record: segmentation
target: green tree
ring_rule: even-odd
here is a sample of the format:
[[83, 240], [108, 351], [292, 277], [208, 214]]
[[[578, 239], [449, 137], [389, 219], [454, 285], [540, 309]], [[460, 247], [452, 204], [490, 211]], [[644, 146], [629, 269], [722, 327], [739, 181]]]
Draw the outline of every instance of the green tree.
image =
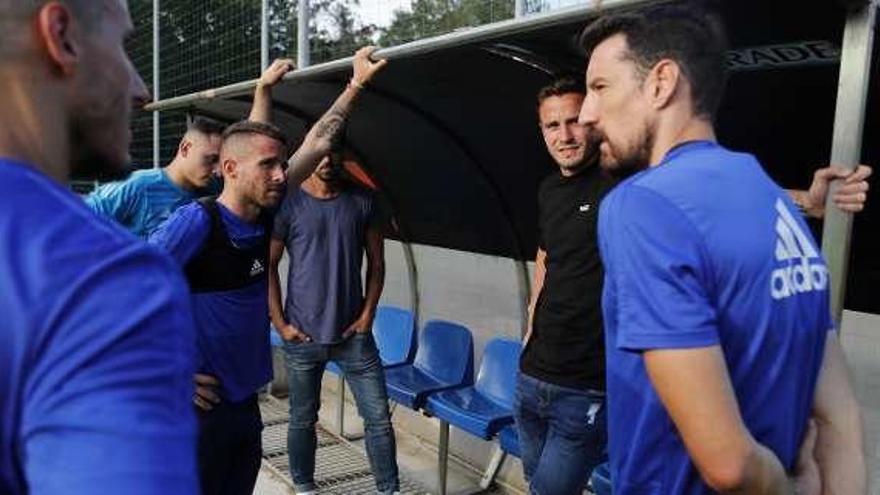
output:
[[461, 28], [475, 26], [511, 18], [514, 13], [514, 0], [415, 0], [409, 11], [398, 10], [394, 14], [391, 24], [383, 30], [379, 41], [382, 46], [391, 46], [445, 33]]
[[319, 17], [314, 18], [313, 26], [317, 27], [310, 41], [311, 45], [312, 63], [317, 63], [349, 56], [359, 47], [374, 43], [374, 36], [377, 30], [377, 26], [361, 24], [355, 15], [351, 7], [359, 5], [358, 0], [319, 0], [313, 2]]
[[[515, 9], [515, 0], [414, 0], [410, 10], [399, 10], [395, 12], [391, 24], [382, 30], [379, 42], [381, 46], [393, 46], [424, 38], [442, 34], [463, 28], [476, 26], [513, 18]], [[546, 10], [548, 4], [543, 0], [525, 0], [525, 13], [533, 13]]]

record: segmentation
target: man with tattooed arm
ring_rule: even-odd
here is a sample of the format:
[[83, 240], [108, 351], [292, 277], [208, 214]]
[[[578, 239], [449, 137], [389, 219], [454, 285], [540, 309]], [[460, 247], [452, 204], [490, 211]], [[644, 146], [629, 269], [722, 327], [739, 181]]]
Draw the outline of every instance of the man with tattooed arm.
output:
[[[256, 391], [271, 379], [267, 266], [272, 225], [268, 210], [274, 209], [284, 197], [285, 188], [296, 191], [338, 140], [359, 91], [354, 83], [345, 90], [305, 137], [302, 144], [288, 160], [284, 134], [272, 124], [256, 121], [266, 109], [262, 104], [270, 86], [293, 66], [289, 61], [276, 61], [263, 76], [256, 92], [252, 120], [232, 124], [224, 133], [219, 159], [225, 187], [219, 197], [196, 201], [179, 209], [149, 239], [163, 248], [184, 268], [192, 294], [197, 336], [197, 348], [194, 402], [199, 412], [199, 439], [198, 454], [202, 494], [251, 494], [260, 468], [262, 426]], [[354, 82], [364, 85], [386, 63], [370, 61], [372, 48], [358, 51], [354, 61]]]

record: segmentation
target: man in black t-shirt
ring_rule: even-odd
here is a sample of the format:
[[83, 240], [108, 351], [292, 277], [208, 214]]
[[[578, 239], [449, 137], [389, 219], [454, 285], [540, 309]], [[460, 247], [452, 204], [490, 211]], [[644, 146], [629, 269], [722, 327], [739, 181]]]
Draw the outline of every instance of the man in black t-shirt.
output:
[[581, 494], [592, 469], [606, 458], [605, 361], [600, 299], [603, 273], [597, 244], [596, 225], [600, 200], [614, 183], [603, 175], [597, 163], [598, 149], [585, 127], [576, 122], [584, 96], [584, 84], [567, 76], [542, 89], [538, 96], [539, 124], [545, 143], [559, 170], [541, 182], [538, 195], [539, 217], [539, 241], [532, 301], [529, 310], [529, 330], [521, 360], [515, 412], [520, 439], [524, 471], [533, 494]]

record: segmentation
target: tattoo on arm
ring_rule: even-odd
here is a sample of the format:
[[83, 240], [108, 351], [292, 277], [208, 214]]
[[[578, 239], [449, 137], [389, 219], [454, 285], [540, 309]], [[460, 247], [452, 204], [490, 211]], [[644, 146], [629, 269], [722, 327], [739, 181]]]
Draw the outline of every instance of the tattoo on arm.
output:
[[316, 138], [320, 140], [327, 140], [330, 144], [335, 145], [341, 141], [344, 129], [345, 119], [345, 115], [337, 110], [330, 110], [316, 125]]

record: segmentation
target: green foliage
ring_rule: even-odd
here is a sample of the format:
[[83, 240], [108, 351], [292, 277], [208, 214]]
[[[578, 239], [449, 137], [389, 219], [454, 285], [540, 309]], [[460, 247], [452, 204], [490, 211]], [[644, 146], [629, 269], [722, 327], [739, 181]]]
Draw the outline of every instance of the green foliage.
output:
[[392, 22], [382, 33], [379, 42], [382, 46], [391, 46], [445, 33], [462, 28], [470, 27], [512, 18], [514, 14], [514, 0], [414, 0], [410, 11], [399, 11], [395, 12]]
[[[160, 0], [160, 86], [162, 99], [258, 77], [260, 70], [261, 1], [257, 0]], [[391, 46], [464, 28], [512, 18], [515, 0], [413, 0], [411, 9], [394, 12], [390, 26], [383, 28], [363, 24], [354, 13], [361, 0], [310, 0], [309, 36], [311, 63], [315, 64], [352, 55], [357, 48], [369, 44]], [[286, 57], [297, 58], [297, 0], [269, 0], [269, 58]], [[146, 82], [151, 86], [153, 64], [152, 41], [154, 0], [128, 0], [136, 33], [126, 45], [137, 69]], [[138, 112], [134, 117], [132, 154], [138, 162], [149, 163], [152, 155], [152, 115]], [[160, 131], [162, 161], [167, 162], [173, 154], [184, 125], [183, 113], [163, 113]], [[541, 10], [543, 0], [526, 0], [528, 13]]]

